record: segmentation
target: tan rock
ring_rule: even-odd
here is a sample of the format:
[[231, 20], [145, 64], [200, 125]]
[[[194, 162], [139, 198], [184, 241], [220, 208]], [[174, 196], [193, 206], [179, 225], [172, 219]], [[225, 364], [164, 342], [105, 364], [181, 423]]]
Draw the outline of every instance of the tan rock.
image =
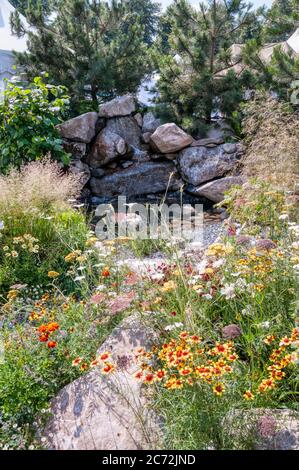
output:
[[127, 145], [123, 138], [105, 128], [98, 135], [92, 147], [87, 159], [88, 163], [91, 167], [96, 168], [111, 162], [116, 159], [120, 156], [124, 155], [127, 151]]
[[95, 136], [96, 132], [96, 125], [98, 117], [97, 112], [89, 112], [69, 120], [57, 126], [63, 138], [75, 141], [76, 142], [90, 143]]
[[179, 151], [188, 146], [193, 142], [193, 138], [182, 130], [176, 124], [172, 123], [167, 123], [157, 128], [155, 132], [151, 135], [150, 142], [153, 149], [165, 154], [170, 153], [174, 153]]
[[125, 96], [118, 97], [104, 104], [99, 107], [99, 117], [103, 117], [108, 118], [120, 116], [126, 116], [131, 114], [135, 111], [136, 107], [135, 100], [132, 95], [123, 95]]
[[47, 449], [61, 450], [122, 450], [155, 449], [159, 448], [160, 434], [160, 426], [157, 418], [151, 410], [150, 403], [145, 393], [146, 387], [140, 384], [132, 375], [139, 369], [133, 359], [134, 351], [137, 347], [149, 348], [154, 337], [153, 333], [143, 322], [132, 316], [122, 322], [120, 326], [116, 328], [99, 349], [98, 354], [108, 351], [112, 353], [112, 362], [117, 366], [117, 372], [108, 376], [101, 375], [100, 368], [95, 367], [90, 372], [63, 388], [53, 400], [51, 404], [51, 411], [53, 415], [46, 425], [42, 436], [46, 438], [44, 445]]
[[212, 181], [201, 186], [197, 187], [192, 190], [192, 194], [201, 197], [205, 197], [213, 202], [217, 203], [223, 200], [225, 195], [224, 194], [225, 191], [229, 190], [232, 186], [236, 185], [240, 185], [244, 183], [244, 178], [237, 176], [229, 176], [223, 178]]

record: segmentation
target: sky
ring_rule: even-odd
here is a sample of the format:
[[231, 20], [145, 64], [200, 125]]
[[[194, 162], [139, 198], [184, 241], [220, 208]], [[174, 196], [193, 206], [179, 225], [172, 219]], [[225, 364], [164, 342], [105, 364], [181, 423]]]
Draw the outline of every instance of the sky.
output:
[[[269, 6], [271, 5], [273, 0], [250, 0], [250, 2], [255, 6], [253, 7], [258, 7], [265, 4], [265, 5]], [[172, 0], [157, 0], [161, 2], [163, 6], [164, 7], [165, 7], [172, 3]], [[191, 3], [195, 5], [199, 3], [199, 0], [189, 0], [190, 2]]]

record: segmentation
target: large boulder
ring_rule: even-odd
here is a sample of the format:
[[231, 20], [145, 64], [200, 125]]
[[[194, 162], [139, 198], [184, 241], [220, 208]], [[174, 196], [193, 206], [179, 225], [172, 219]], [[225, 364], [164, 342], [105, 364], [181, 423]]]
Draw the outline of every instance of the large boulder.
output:
[[214, 148], [198, 147], [192, 147], [185, 149], [179, 153], [178, 160], [179, 166], [183, 179], [194, 186], [198, 186], [215, 178], [220, 177], [233, 168], [237, 164], [238, 160], [237, 147], [235, 153], [225, 153], [225, 144]]
[[97, 196], [105, 196], [112, 197], [118, 195], [124, 195], [128, 196], [162, 192], [166, 190], [169, 183], [169, 189], [179, 189], [182, 183], [175, 174], [171, 176], [172, 173], [175, 173], [175, 168], [172, 162], [142, 162], [125, 169], [117, 171], [112, 174], [103, 177], [99, 179], [95, 178], [91, 178], [90, 183], [93, 194]]
[[160, 422], [151, 410], [148, 399], [145, 395], [143, 386], [132, 375], [139, 369], [134, 360], [134, 352], [136, 348], [141, 347], [147, 349], [151, 347], [151, 343], [155, 337], [154, 332], [136, 317], [132, 316], [122, 322], [112, 333], [98, 350], [98, 355], [108, 351], [113, 355], [111, 360], [116, 366], [116, 372], [108, 376], [102, 375], [99, 367], [94, 367], [90, 372], [64, 387], [52, 401], [51, 406], [52, 416], [46, 425], [43, 434], [44, 447], [53, 450], [118, 450], [158, 449], [161, 435]]
[[87, 159], [87, 163], [93, 168], [98, 168], [108, 163], [113, 161], [121, 156], [125, 155], [127, 151], [127, 145], [123, 138], [117, 134], [111, 131], [107, 128], [104, 128], [98, 135], [91, 149]]
[[185, 132], [174, 123], [167, 123], [157, 128], [155, 132], [151, 135], [150, 142], [151, 145], [154, 150], [164, 154], [177, 152], [181, 150], [189, 145], [193, 142], [193, 138]]
[[57, 126], [63, 138], [75, 141], [76, 142], [90, 143], [96, 134], [96, 126], [98, 118], [98, 114], [95, 112], [89, 112], [71, 119]]
[[152, 112], [147, 112], [143, 117], [143, 121], [142, 132], [145, 133], [154, 133], [157, 128], [161, 125], [161, 123], [160, 119], [156, 118]]
[[136, 109], [136, 105], [134, 97], [131, 95], [123, 95], [125, 96], [118, 97], [110, 101], [103, 104], [99, 107], [99, 117], [109, 118], [113, 117], [122, 116], [127, 116], [133, 113]]
[[241, 410], [239, 409], [231, 410], [224, 419], [223, 426], [224, 436], [227, 436], [235, 449], [241, 450], [245, 449], [256, 450], [299, 450], [299, 416], [298, 412], [288, 409], [275, 409], [255, 408], [257, 409]]
[[239, 176], [228, 176], [223, 178], [222, 178], [209, 182], [197, 187], [188, 188], [188, 192], [189, 192], [195, 196], [204, 197], [215, 203], [221, 202], [224, 198], [224, 192], [229, 190], [232, 186], [237, 185], [242, 185], [245, 180]]
[[123, 117], [117, 117], [107, 120], [106, 128], [110, 131], [117, 134], [123, 138], [128, 144], [139, 149], [141, 148], [141, 136], [142, 138], [141, 130], [136, 121], [134, 117], [128, 116]]

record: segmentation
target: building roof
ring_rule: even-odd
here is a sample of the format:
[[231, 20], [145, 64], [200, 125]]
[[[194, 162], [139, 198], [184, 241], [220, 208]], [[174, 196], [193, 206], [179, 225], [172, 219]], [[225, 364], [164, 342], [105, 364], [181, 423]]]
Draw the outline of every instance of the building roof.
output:
[[287, 41], [288, 46], [297, 54], [299, 54], [299, 28], [297, 28], [297, 29], [293, 34]]
[[[22, 52], [26, 51], [27, 47], [26, 42], [26, 38], [24, 37], [19, 38], [12, 34], [10, 26], [10, 16], [15, 10], [15, 9], [8, 0], [0, 0], [0, 50], [12, 52], [13, 51]], [[25, 18], [21, 15], [20, 15], [23, 23], [26, 24]]]

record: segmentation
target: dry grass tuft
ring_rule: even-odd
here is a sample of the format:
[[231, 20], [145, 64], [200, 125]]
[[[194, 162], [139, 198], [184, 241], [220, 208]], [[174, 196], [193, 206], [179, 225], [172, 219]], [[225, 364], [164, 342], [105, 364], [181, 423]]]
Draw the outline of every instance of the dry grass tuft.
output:
[[243, 163], [243, 174], [246, 176], [262, 178], [277, 185], [278, 187], [292, 189], [298, 180], [299, 172], [299, 114], [293, 111], [288, 104], [279, 102], [270, 96], [260, 95], [253, 101], [247, 104], [245, 110], [245, 118], [243, 123], [244, 133], [246, 134], [248, 147]]
[[22, 167], [20, 170], [13, 170], [6, 176], [0, 175], [0, 214], [7, 213], [11, 210], [27, 210], [31, 208], [42, 210], [46, 210], [54, 206], [64, 206], [69, 198], [75, 197], [79, 194], [81, 187], [80, 180], [80, 176], [72, 174], [64, 174], [58, 163], [47, 158], [42, 160], [30, 163]]

